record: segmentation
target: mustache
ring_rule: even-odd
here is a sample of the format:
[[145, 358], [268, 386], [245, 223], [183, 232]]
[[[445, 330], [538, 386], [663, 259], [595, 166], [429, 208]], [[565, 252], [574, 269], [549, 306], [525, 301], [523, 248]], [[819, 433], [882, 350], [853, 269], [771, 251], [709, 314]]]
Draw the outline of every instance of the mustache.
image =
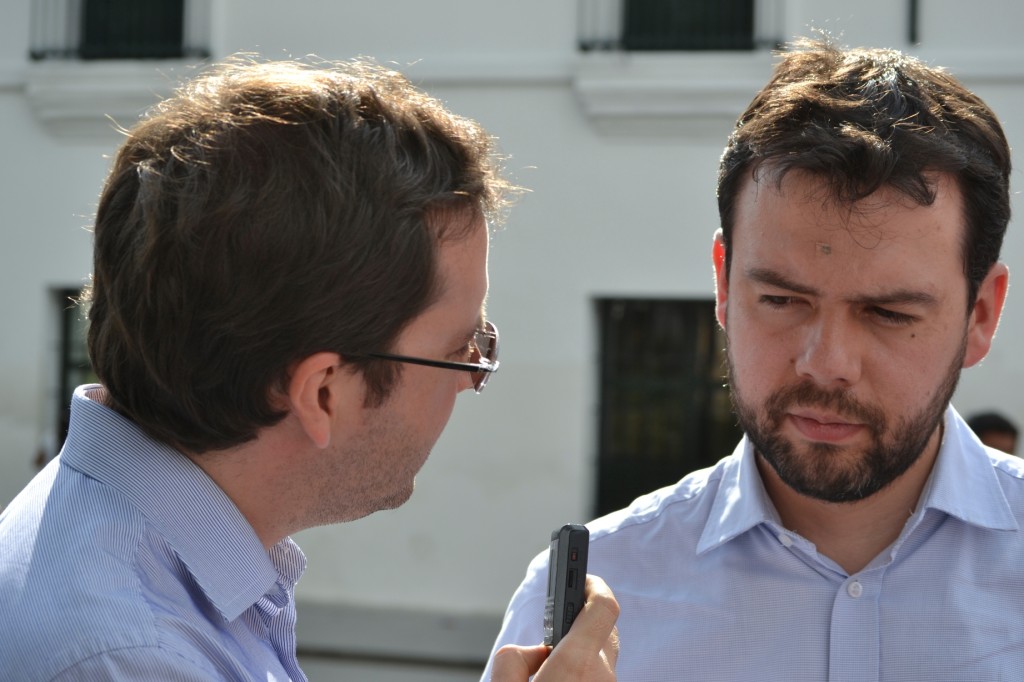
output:
[[852, 421], [863, 424], [876, 433], [881, 433], [886, 420], [885, 412], [880, 408], [860, 402], [846, 389], [826, 389], [810, 383], [801, 383], [780, 390], [770, 396], [765, 404], [765, 413], [772, 427], [779, 427], [789, 409], [794, 406], [815, 407], [826, 409]]

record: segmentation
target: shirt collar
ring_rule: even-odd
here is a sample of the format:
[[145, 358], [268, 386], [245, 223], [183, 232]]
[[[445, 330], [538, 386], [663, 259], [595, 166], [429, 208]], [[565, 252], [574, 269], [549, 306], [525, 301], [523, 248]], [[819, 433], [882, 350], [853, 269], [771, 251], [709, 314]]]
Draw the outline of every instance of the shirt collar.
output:
[[710, 514], [697, 547], [697, 554], [705, 552], [729, 541], [757, 525], [769, 521], [778, 522], [778, 516], [765, 490], [757, 468], [752, 445], [745, 435], [732, 454], [724, 460], [720, 484], [716, 492]]
[[[984, 447], [951, 405], [944, 414], [944, 434], [937, 460], [921, 498], [918, 511], [929, 508], [938, 510], [977, 526], [998, 530], [1018, 530], [1018, 525]], [[732, 455], [724, 460], [720, 486], [717, 490], [710, 514], [697, 547], [698, 554], [719, 546], [763, 522], [772, 522], [781, 525], [778, 515], [764, 488], [751, 442], [744, 436]]]
[[132, 422], [89, 396], [90, 391], [103, 390], [97, 384], [76, 388], [72, 401], [69, 434], [60, 458], [63, 463], [115, 489], [133, 504], [171, 545], [210, 601], [227, 621], [233, 620], [265, 595], [279, 591], [282, 582], [289, 592], [305, 568], [305, 558], [295, 544], [287, 538], [267, 552], [243, 515], [212, 479], [180, 452], [147, 436]]
[[944, 436], [936, 462], [919, 504], [919, 510], [936, 509], [976, 526], [997, 530], [1018, 530], [1018, 525], [998, 479], [987, 450], [952, 406], [948, 406], [944, 418]]

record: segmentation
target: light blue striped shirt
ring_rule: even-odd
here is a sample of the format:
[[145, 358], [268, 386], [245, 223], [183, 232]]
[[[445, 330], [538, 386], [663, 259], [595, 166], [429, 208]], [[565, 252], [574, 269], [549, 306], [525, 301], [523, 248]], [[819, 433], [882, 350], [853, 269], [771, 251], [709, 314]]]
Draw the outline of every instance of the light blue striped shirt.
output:
[[69, 437], [60, 455], [29, 483], [0, 516], [0, 680], [24, 682], [59, 680], [306, 680], [296, 661], [294, 587], [305, 567], [305, 557], [289, 538], [266, 551], [242, 514], [210, 478], [182, 454], [145, 436], [133, 423], [86, 396], [90, 387], [80, 387], [73, 397]]
[[[979, 682], [1024, 681], [1024, 461], [983, 447], [951, 407], [945, 414], [945, 434], [938, 459], [920, 502], [896, 542], [856, 575], [849, 575], [806, 540], [782, 527], [759, 477], [750, 443], [744, 440], [730, 457], [671, 486], [638, 499], [631, 508], [590, 522], [590, 572], [604, 577], [619, 599], [621, 649], [617, 667], [619, 682], [655, 681], [900, 682]], [[546, 583], [547, 551], [530, 563], [525, 580], [511, 600], [497, 644], [540, 642]]]

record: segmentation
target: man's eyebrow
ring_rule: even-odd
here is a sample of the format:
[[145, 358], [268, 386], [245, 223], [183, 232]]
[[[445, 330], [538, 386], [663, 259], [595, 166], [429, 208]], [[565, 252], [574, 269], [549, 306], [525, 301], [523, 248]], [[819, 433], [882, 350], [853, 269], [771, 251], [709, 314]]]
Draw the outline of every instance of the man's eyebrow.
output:
[[875, 295], [866, 295], [856, 297], [851, 301], [866, 305], [912, 305], [933, 306], [938, 304], [938, 299], [932, 294], [923, 291], [902, 289]]
[[483, 309], [472, 327], [473, 328], [466, 329], [459, 339], [459, 343], [464, 344], [468, 344], [474, 340], [479, 331], [485, 328], [486, 324], [486, 316]]
[[[933, 306], [938, 303], [938, 299], [932, 294], [924, 291], [907, 289], [898, 289], [893, 291], [876, 294], [867, 294], [849, 298], [849, 302], [865, 305], [914, 305]], [[757, 282], [795, 293], [812, 296], [816, 296], [820, 293], [812, 287], [800, 284], [773, 270], [766, 268], [757, 267], [749, 269], [746, 273], [749, 278]]]
[[757, 282], [789, 291], [796, 293], [807, 295], [817, 295], [818, 291], [811, 287], [797, 283], [787, 278], [781, 274], [771, 269], [760, 267], [755, 267], [747, 270], [745, 274], [749, 278]]

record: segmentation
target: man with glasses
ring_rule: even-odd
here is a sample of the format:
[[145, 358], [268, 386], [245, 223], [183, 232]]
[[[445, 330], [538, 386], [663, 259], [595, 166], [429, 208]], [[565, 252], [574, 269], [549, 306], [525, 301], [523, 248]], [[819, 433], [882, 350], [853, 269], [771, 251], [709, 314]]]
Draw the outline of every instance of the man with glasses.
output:
[[373, 352], [365, 353], [345, 353], [346, 357], [361, 357], [381, 359], [424, 366], [461, 371], [468, 371], [471, 375], [475, 393], [481, 393], [492, 372], [497, 371], [499, 364], [498, 359], [498, 331], [491, 321], [485, 321], [482, 326], [474, 331], [474, 337], [467, 347], [471, 357], [470, 362], [455, 362], [434, 360], [388, 353]]
[[[296, 660], [294, 588], [306, 562], [288, 535], [312, 526], [348, 521], [403, 504], [463, 389], [481, 391], [498, 366], [498, 329], [483, 315], [487, 288], [488, 217], [496, 217], [508, 187], [495, 170], [489, 136], [473, 122], [454, 115], [395, 73], [364, 62], [316, 65], [231, 61], [196, 78], [132, 129], [113, 162], [96, 214], [94, 274], [88, 291], [90, 359], [101, 383], [76, 390], [65, 449], [0, 515], [0, 678], [7, 680], [305, 680]], [[590, 579], [589, 602], [572, 634], [550, 657], [544, 646], [510, 647], [499, 658], [496, 680], [614, 679], [616, 602], [601, 580]]]
[[[719, 226], [712, 248], [718, 321], [726, 333], [729, 387], [744, 437], [732, 455], [591, 524], [590, 569], [605, 578], [621, 603], [619, 678], [644, 681], [1001, 680], [1024, 679], [1024, 466], [1019, 459], [984, 447], [950, 404], [961, 370], [981, 362], [991, 346], [1007, 291], [1009, 270], [998, 258], [1010, 215], [1010, 150], [997, 117], [980, 99], [943, 71], [891, 50], [842, 50], [827, 42], [806, 41], [783, 56], [772, 78], [741, 116], [721, 158], [718, 179]], [[537, 637], [544, 606], [546, 555], [536, 558], [512, 601], [498, 643], [527, 642]]]

